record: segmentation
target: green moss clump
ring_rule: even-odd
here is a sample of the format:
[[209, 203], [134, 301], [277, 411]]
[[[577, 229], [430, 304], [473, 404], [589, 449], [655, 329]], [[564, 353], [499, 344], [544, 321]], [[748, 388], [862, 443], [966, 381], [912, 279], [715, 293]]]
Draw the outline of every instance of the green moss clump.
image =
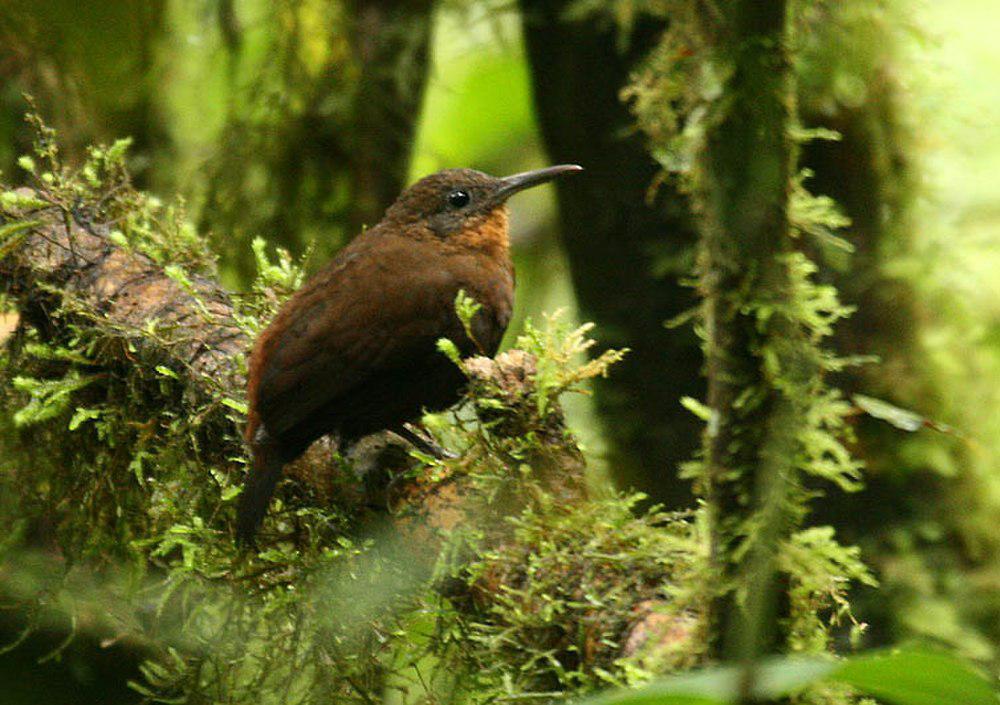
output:
[[549, 697], [568, 691], [579, 693], [636, 682], [652, 674], [690, 667], [698, 661], [703, 643], [702, 600], [694, 589], [704, 547], [690, 518], [653, 511], [636, 515], [635, 508], [642, 496], [593, 501], [571, 509], [548, 500], [510, 520], [512, 537], [466, 566], [468, 609], [460, 611], [457, 622], [469, 645], [462, 655], [475, 680], [472, 690], [477, 701], [517, 694]]

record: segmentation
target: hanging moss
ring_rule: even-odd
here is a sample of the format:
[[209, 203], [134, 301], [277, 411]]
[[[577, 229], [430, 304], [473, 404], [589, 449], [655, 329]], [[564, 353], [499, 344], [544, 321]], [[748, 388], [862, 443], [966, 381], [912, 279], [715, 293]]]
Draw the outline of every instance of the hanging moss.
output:
[[[803, 122], [837, 132], [837, 141], [816, 141], [804, 147], [803, 160], [816, 172], [810, 187], [835, 198], [852, 222], [844, 234], [851, 244], [850, 254], [817, 246], [815, 255], [827, 263], [823, 276], [838, 287], [845, 302], [857, 308], [857, 314], [840, 327], [833, 342], [842, 355], [875, 355], [878, 362], [846, 370], [841, 382], [847, 391], [874, 395], [974, 434], [980, 410], [952, 401], [965, 393], [948, 377], [947, 364], [929, 343], [946, 317], [955, 328], [968, 326], [939, 295], [927, 297], [922, 266], [917, 276], [912, 272], [917, 250], [936, 226], [916, 211], [927, 190], [920, 177], [927, 166], [919, 159], [921, 132], [915, 121], [908, 49], [915, 44], [922, 55], [925, 29], [915, 26], [909, 7], [901, 3], [842, 2], [815, 6], [806, 19], [814, 29], [797, 58]], [[995, 524], [1000, 509], [972, 446], [951, 434], [907, 433], [871, 418], [858, 418], [856, 451], [869, 467], [866, 494], [830, 497], [819, 509], [823, 520], [836, 523], [846, 537], [861, 544], [870, 561], [884, 572], [883, 590], [867, 594], [859, 607], [880, 643], [917, 635], [940, 641], [974, 659], [996, 662], [998, 607], [987, 581], [976, 578], [996, 570]]]
[[[800, 249], [806, 243], [842, 250], [846, 245], [838, 230], [848, 222], [830, 199], [813, 197], [806, 188], [808, 173], [799, 171], [797, 144], [832, 137], [829, 132], [801, 130], [794, 96], [793, 49], [809, 29], [799, 21], [810, 3], [733, 3], [718, 14], [699, 3], [668, 3], [670, 24], [660, 43], [623, 93], [665, 174], [678, 178], [691, 196], [702, 236], [696, 274], [703, 303], [694, 320], [704, 343], [708, 392], [705, 403], [687, 399], [685, 404], [705, 421], [704, 450], [686, 469], [706, 502], [712, 546], [714, 606], [711, 618], [714, 653], [743, 658], [778, 648], [818, 652], [831, 649], [830, 629], [841, 620], [851, 621], [844, 592], [828, 593], [824, 587], [850, 580], [872, 583], [855, 550], [836, 543], [832, 529], [804, 528], [817, 477], [849, 492], [860, 489], [860, 465], [845, 445], [851, 438], [845, 421], [852, 407], [826, 377], [851, 363], [824, 348], [837, 322], [850, 313], [833, 288], [817, 282], [817, 268]], [[775, 584], [770, 574], [775, 570], [788, 573]]]
[[[691, 507], [691, 483], [677, 475], [677, 468], [697, 447], [698, 422], [677, 403], [682, 396], [700, 396], [704, 387], [699, 375], [702, 358], [696, 337], [689, 327], [665, 327], [663, 322], [678, 317], [697, 304], [694, 292], [681, 281], [693, 264], [696, 235], [689, 208], [675, 180], [657, 178], [658, 169], [619, 94], [631, 74], [659, 42], [669, 16], [671, 28], [683, 15], [685, 3], [665, 3], [662, 15], [643, 12], [648, 3], [526, 0], [520, 2], [539, 125], [552, 161], [580, 163], [587, 168], [587, 177], [569, 185], [558, 184], [560, 215], [575, 294], [582, 316], [599, 324], [604, 344], [633, 350], [611, 378], [595, 383], [595, 403], [608, 444], [608, 466], [618, 487], [638, 489], [673, 510]], [[664, 111], [656, 111], [659, 118], [668, 119]]]

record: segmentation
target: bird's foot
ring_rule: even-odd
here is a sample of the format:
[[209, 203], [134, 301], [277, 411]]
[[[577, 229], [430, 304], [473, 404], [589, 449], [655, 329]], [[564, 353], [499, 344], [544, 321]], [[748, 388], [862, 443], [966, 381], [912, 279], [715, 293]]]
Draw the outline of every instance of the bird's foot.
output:
[[392, 430], [393, 432], [411, 444], [418, 450], [439, 460], [456, 459], [459, 455], [441, 446], [429, 435], [410, 424], [404, 424], [399, 427]]

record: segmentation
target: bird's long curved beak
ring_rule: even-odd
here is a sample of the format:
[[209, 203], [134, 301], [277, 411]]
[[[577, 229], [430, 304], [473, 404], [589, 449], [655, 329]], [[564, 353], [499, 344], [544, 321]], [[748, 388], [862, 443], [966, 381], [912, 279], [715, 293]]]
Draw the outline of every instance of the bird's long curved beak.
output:
[[573, 164], [563, 164], [525, 172], [519, 173], [500, 179], [501, 185], [495, 196], [501, 201], [505, 200], [517, 192], [549, 181], [565, 174], [582, 171], [583, 167]]

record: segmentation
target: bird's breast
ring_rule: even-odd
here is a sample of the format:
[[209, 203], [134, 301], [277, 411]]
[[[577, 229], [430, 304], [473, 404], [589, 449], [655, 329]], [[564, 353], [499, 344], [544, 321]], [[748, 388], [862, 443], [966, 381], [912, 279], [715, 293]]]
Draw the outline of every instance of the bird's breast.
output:
[[470, 352], [491, 355], [495, 354], [512, 316], [514, 301], [514, 282], [513, 267], [509, 256], [499, 259], [495, 257], [478, 255], [464, 261], [456, 279], [456, 293], [459, 288], [481, 305], [481, 309], [473, 320], [473, 333], [476, 338], [475, 343], [476, 350]]

